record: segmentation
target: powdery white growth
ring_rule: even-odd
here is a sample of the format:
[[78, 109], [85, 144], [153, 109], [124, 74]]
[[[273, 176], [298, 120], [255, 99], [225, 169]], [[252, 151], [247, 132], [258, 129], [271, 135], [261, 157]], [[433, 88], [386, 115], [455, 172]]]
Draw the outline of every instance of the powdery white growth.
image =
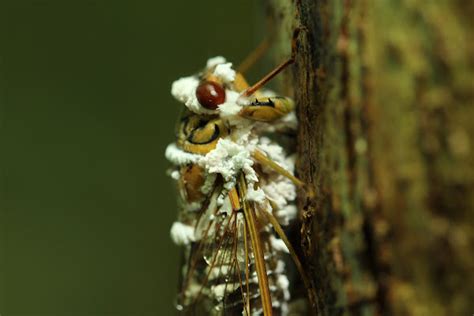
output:
[[239, 114], [243, 107], [238, 103], [238, 101], [240, 94], [234, 91], [227, 89], [226, 92], [226, 100], [223, 104], [219, 105], [218, 109], [220, 118], [226, 122], [230, 126], [235, 126], [234, 133], [241, 133], [242, 130], [249, 130], [253, 128], [252, 122], [240, 116]]
[[249, 186], [247, 191], [246, 198], [249, 201], [253, 201], [259, 204], [265, 204], [267, 201], [265, 193], [261, 188], [257, 188], [257, 190], [253, 190], [255, 189], [251, 186]]
[[233, 131], [233, 133], [230, 138], [232, 141], [243, 147], [248, 151], [251, 156], [256, 149], [256, 146], [258, 142], [258, 139], [256, 135], [253, 131], [251, 125], [242, 125], [244, 126], [239, 126], [239, 128], [235, 131]]
[[276, 125], [275, 127], [278, 128], [286, 127], [292, 130], [296, 130], [298, 125], [298, 121], [296, 115], [296, 113], [292, 111], [283, 117], [282, 118]]
[[286, 316], [289, 315], [289, 310], [288, 303], [287, 303], [290, 299], [291, 297], [289, 289], [289, 281], [286, 275], [282, 274], [281, 274], [277, 276], [276, 285], [276, 286], [282, 290], [283, 294], [283, 300], [279, 301], [272, 302], [272, 306], [275, 307], [280, 307], [282, 316]]
[[220, 116], [224, 118], [228, 116], [233, 116], [238, 114], [242, 108], [241, 106], [237, 104], [237, 101], [239, 97], [239, 93], [228, 89], [226, 91], [226, 101], [222, 104], [219, 105], [218, 110], [220, 114]]
[[288, 170], [289, 169], [287, 165], [286, 166], [285, 156], [283, 150], [281, 146], [271, 142], [268, 138], [264, 137], [261, 137], [259, 142], [258, 144], [258, 148], [264, 152], [268, 158], [269, 158], [283, 167]]
[[[222, 203], [220, 208], [218, 212], [218, 214], [225, 214], [229, 216], [232, 212], [232, 206], [229, 197], [226, 195], [224, 199], [223, 199], [221, 203]], [[218, 203], [219, 205], [219, 200]]]
[[286, 252], [284, 253], [289, 253], [289, 249], [288, 248], [282, 239], [277, 238], [273, 236], [270, 236], [270, 242], [272, 247], [275, 251]]
[[214, 187], [215, 181], [217, 177], [217, 175], [215, 174], [208, 174], [210, 175], [206, 175], [204, 184], [203, 184], [201, 188], [201, 192], [204, 194], [207, 194], [211, 192], [211, 191]]
[[[230, 117], [237, 116], [240, 111], [243, 108], [234, 102], [230, 102], [228, 101], [224, 103], [220, 105], [219, 105], [218, 109], [220, 113], [220, 116], [224, 118], [228, 118]], [[237, 118], [240, 120], [241, 120], [241, 118]]]
[[[199, 284], [190, 284], [190, 285], [186, 287], [185, 294], [186, 295], [190, 295], [188, 296], [195, 297], [201, 290], [202, 286]], [[177, 310], [181, 311], [184, 309], [183, 306], [179, 305], [176, 305]], [[185, 267], [183, 266], [183, 268], [187, 268]]]
[[266, 194], [268, 198], [272, 200], [276, 205], [278, 209], [282, 209], [287, 205], [289, 201], [293, 201], [296, 197], [296, 190], [294, 184], [290, 181], [280, 176], [278, 180], [266, 183], [262, 188]]
[[296, 206], [292, 204], [288, 204], [282, 208], [278, 209], [274, 212], [274, 215], [278, 220], [281, 225], [285, 226], [289, 225], [292, 220], [296, 219], [297, 215], [297, 211], [298, 211]]
[[168, 160], [174, 164], [179, 166], [194, 163], [196, 163], [202, 156], [199, 155], [186, 152], [181, 149], [177, 147], [175, 143], [172, 143], [167, 146], [165, 153], [165, 156]]
[[222, 64], [218, 64], [215, 69], [214, 71], [214, 75], [220, 78], [224, 83], [228, 83], [229, 84], [234, 82], [236, 74], [235, 70], [232, 69], [232, 63], [226, 63]]
[[222, 56], [217, 56], [208, 59], [206, 64], [206, 68], [211, 68], [219, 64], [223, 64], [226, 63], [226, 59]]
[[194, 234], [194, 227], [184, 224], [180, 222], [174, 222], [171, 228], [170, 234], [172, 239], [174, 243], [181, 246], [182, 245], [188, 245], [192, 242], [195, 241]]
[[[266, 182], [262, 187], [269, 199], [276, 204], [278, 210], [285, 207], [289, 201], [293, 201], [296, 197], [296, 189], [293, 183], [287, 178], [272, 172], [271, 168], [263, 167], [264, 172], [268, 173], [268, 178]], [[265, 137], [260, 137], [257, 147], [262, 151], [272, 160], [290, 172], [292, 172], [294, 168], [294, 159], [291, 157], [286, 157], [285, 153], [280, 145], [273, 142], [269, 139]]]
[[209, 276], [209, 280], [213, 280], [231, 273], [233, 272], [233, 267], [230, 265], [218, 265], [220, 266], [215, 266], [211, 269], [210, 270]]
[[293, 154], [286, 157], [285, 162], [288, 167], [288, 170], [294, 173], [296, 163], [296, 159], [297, 157], [296, 153], [293, 153]]
[[215, 298], [219, 301], [221, 301], [226, 293], [231, 293], [236, 290], [239, 286], [237, 283], [223, 283], [225, 284], [213, 285], [211, 288], [213, 294]]
[[286, 275], [280, 274], [277, 279], [277, 285], [282, 289], [283, 289], [285, 299], [287, 302], [290, 298], [289, 285], [289, 281]]
[[[194, 113], [203, 114], [216, 114], [217, 110], [210, 110], [203, 107], [199, 102], [196, 96], [196, 90], [199, 84], [199, 78], [196, 76], [189, 76], [178, 79], [172, 83], [171, 94], [180, 102], [184, 103], [187, 108]], [[225, 84], [230, 84], [235, 80], [236, 72], [232, 68], [232, 63], [225, 63], [225, 59], [219, 56], [212, 59], [208, 60], [208, 68], [211, 68], [215, 66], [214, 75], [222, 79]], [[219, 110], [223, 105], [224, 110], [220, 110], [220, 112], [226, 114], [226, 109], [234, 108], [229, 115], [234, 116], [238, 113], [236, 106], [238, 107], [238, 100], [241, 95], [237, 92], [226, 88], [226, 102], [219, 106]]]
[[259, 180], [255, 171], [252, 167], [254, 163], [248, 149], [228, 139], [220, 139], [217, 144], [216, 148], [207, 154], [199, 160], [199, 165], [205, 168], [208, 173], [221, 174], [226, 182], [225, 187], [228, 189], [232, 188], [235, 184], [236, 178], [240, 171], [244, 172], [246, 179], [249, 183], [254, 183]]
[[247, 129], [243, 128], [240, 132], [241, 133], [235, 133], [233, 136], [234, 141], [240, 145], [247, 147], [250, 152], [254, 152], [256, 148], [257, 142], [258, 144], [258, 139], [251, 129]]
[[180, 174], [177, 170], [173, 170], [175, 171], [172, 171], [170, 175], [172, 179], [177, 180], [179, 180], [180, 176]]
[[192, 76], [181, 78], [173, 82], [171, 90], [171, 94], [179, 101], [183, 103], [193, 112], [203, 114], [212, 114], [216, 111], [209, 110], [201, 106], [196, 96], [196, 89], [199, 85], [199, 81], [197, 77]]
[[272, 142], [269, 138], [265, 137], [261, 137], [259, 140], [258, 147], [261, 150], [272, 160], [276, 162], [287, 170], [292, 172], [294, 164], [292, 163], [288, 163], [287, 158], [283, 149], [278, 143]]
[[188, 77], [184, 77], [177, 80], [172, 83], [171, 94], [179, 101], [183, 103], [187, 106], [190, 107], [194, 106], [194, 103], [198, 103], [197, 99], [195, 95], [195, 91], [199, 84], [199, 80], [193, 76]]
[[227, 197], [228, 192], [224, 192], [226, 191], [222, 192], [221, 191], [221, 195], [220, 193], [217, 199], [217, 204], [218, 206], [222, 206], [224, 203], [224, 201]]
[[284, 261], [280, 259], [279, 261], [278, 259], [274, 272], [280, 274], [280, 273], [284, 273], [285, 269], [285, 263]]
[[198, 202], [190, 202], [192, 203], [187, 203], [185, 206], [185, 210], [189, 212], [196, 212], [200, 210], [202, 206], [202, 203]]

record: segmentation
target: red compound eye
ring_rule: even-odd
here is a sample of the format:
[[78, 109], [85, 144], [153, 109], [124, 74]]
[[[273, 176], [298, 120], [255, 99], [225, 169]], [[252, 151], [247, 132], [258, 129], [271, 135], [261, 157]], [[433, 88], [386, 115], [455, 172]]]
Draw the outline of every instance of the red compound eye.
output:
[[221, 104], [225, 102], [226, 96], [224, 88], [216, 82], [208, 81], [202, 81], [196, 89], [196, 96], [200, 104], [205, 108], [211, 110], [215, 110]]

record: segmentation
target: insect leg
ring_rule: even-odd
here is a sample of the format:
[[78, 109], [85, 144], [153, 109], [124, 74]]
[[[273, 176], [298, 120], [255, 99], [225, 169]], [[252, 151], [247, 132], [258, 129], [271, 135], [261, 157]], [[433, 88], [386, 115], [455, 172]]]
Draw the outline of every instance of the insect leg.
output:
[[261, 164], [268, 167], [272, 169], [279, 174], [287, 178], [291, 181], [297, 186], [303, 188], [305, 187], [305, 184], [301, 180], [297, 178], [293, 175], [287, 170], [269, 158], [261, 151], [257, 149], [258, 150], [255, 150], [253, 154], [253, 158]]

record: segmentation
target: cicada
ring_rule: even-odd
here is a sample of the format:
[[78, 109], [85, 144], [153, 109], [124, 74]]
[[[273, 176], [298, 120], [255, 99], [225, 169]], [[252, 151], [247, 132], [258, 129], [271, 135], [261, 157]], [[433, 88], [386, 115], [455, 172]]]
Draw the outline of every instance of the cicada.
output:
[[222, 57], [210, 58], [202, 72], [175, 81], [172, 86], [171, 94], [185, 106], [177, 126], [176, 141], [168, 146], [165, 156], [175, 165], [170, 175], [177, 181], [180, 203], [178, 218], [171, 228], [171, 236], [174, 242], [184, 247], [183, 264], [176, 306], [180, 313], [186, 315], [285, 315], [290, 297], [289, 282], [283, 257], [288, 252], [293, 256], [301, 272], [301, 265], [282, 228], [296, 217], [296, 208], [293, 204], [296, 197], [296, 188], [304, 184], [293, 175], [294, 161], [277, 142], [267, 136], [280, 130], [295, 127], [294, 103], [292, 99], [276, 95], [261, 88], [272, 78], [294, 61], [297, 35], [294, 35], [292, 56], [282, 63], [254, 85], [249, 86], [243, 75]]

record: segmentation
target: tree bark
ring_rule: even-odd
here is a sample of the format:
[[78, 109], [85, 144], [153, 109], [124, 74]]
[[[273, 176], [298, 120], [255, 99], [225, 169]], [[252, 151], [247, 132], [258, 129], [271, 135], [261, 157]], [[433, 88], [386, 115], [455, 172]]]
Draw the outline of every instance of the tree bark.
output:
[[459, 1], [380, 1], [374, 0], [300, 1], [267, 0], [266, 9], [276, 40], [273, 59], [279, 62], [289, 55], [291, 34], [295, 27], [302, 27], [296, 63], [291, 71], [281, 77], [280, 86], [297, 101], [299, 122], [298, 143], [298, 176], [315, 189], [315, 195], [300, 192], [299, 206], [302, 211], [301, 246], [311, 278], [316, 302], [314, 309], [321, 315], [353, 314], [358, 315], [470, 315], [474, 310], [474, 224], [474, 161], [472, 153], [474, 149], [474, 43], [468, 37], [474, 30], [470, 21], [474, 15], [474, 3]]

